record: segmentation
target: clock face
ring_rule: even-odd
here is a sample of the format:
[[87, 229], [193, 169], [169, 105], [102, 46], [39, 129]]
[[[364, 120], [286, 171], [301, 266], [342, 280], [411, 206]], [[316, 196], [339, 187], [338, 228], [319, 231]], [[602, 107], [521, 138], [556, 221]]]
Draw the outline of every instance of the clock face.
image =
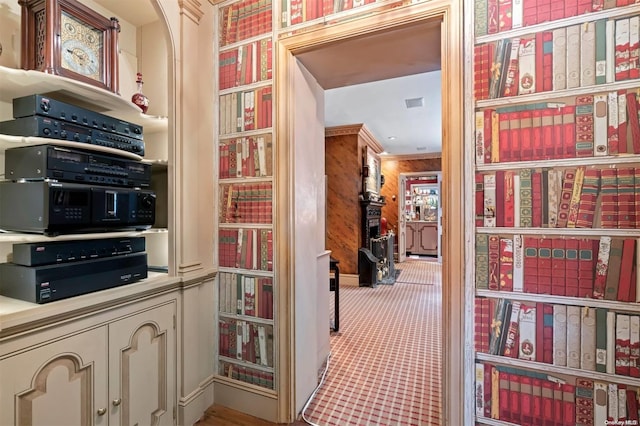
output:
[[61, 17], [61, 67], [98, 81], [101, 81], [103, 72], [102, 68], [103, 48], [103, 32], [71, 16], [63, 11]]

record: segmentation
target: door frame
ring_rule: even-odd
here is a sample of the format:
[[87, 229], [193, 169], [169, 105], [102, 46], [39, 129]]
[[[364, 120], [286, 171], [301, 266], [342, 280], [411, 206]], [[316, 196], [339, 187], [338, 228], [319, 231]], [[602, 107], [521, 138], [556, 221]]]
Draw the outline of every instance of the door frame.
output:
[[[465, 274], [466, 256], [464, 210], [465, 203], [464, 144], [464, 91], [463, 56], [464, 52], [462, 3], [458, 0], [433, 0], [373, 12], [363, 17], [292, 35], [283, 32], [274, 43], [277, 60], [275, 88], [277, 96], [276, 149], [276, 198], [278, 214], [274, 223], [278, 244], [286, 244], [294, 232], [292, 202], [294, 191], [292, 156], [293, 114], [290, 98], [292, 87], [290, 72], [297, 53], [320, 48], [341, 40], [376, 33], [416, 23], [441, 22], [442, 108], [442, 170], [444, 184], [442, 190], [443, 224], [442, 331], [442, 425], [469, 424], [473, 422], [474, 406], [472, 388], [465, 387], [473, 384], [473, 362], [466, 352], [465, 341], [465, 288]], [[277, 250], [279, 290], [277, 298], [281, 320], [278, 325], [278, 348], [281, 370], [279, 375], [280, 381], [279, 416], [282, 421], [291, 421], [296, 417], [294, 399], [295, 349], [294, 326], [295, 310], [293, 288], [294, 266], [291, 261], [291, 251], [296, 248], [291, 246]]]

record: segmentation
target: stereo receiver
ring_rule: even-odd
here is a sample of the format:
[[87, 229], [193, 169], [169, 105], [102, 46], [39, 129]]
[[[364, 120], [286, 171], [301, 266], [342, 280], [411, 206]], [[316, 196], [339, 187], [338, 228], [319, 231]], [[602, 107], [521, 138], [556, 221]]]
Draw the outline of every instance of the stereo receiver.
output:
[[4, 230], [39, 233], [50, 235], [83, 232], [103, 232], [115, 230], [141, 230], [149, 228], [155, 222], [155, 211], [156, 197], [154, 191], [131, 188], [122, 188], [106, 186], [96, 186], [72, 183], [62, 183], [46, 180], [42, 181], [20, 181], [14, 182], [6, 181], [0, 182], [0, 228]]
[[146, 253], [133, 253], [110, 257], [74, 262], [30, 267], [8, 263], [0, 263], [0, 294], [9, 297], [40, 304], [127, 284], [147, 278], [148, 274]]
[[49, 117], [54, 119], [78, 124], [95, 129], [119, 134], [142, 140], [143, 138], [143, 127], [135, 124], [102, 114], [80, 107], [63, 102], [38, 94], [30, 95], [13, 99], [13, 117], [18, 118], [39, 115]]
[[11, 262], [18, 265], [31, 266], [70, 262], [106, 257], [118, 256], [124, 254], [144, 252], [146, 246], [144, 237], [111, 238], [67, 241], [53, 241], [13, 244]]
[[0, 133], [9, 135], [29, 137], [29, 136], [56, 139], [84, 143], [118, 149], [144, 156], [144, 141], [130, 137], [95, 129], [42, 116], [29, 116], [0, 122]]
[[5, 151], [5, 177], [12, 180], [25, 179], [42, 179], [47, 178], [62, 181], [129, 187], [149, 187], [151, 179], [151, 165], [139, 161], [80, 150], [50, 145], [40, 145], [11, 148]]

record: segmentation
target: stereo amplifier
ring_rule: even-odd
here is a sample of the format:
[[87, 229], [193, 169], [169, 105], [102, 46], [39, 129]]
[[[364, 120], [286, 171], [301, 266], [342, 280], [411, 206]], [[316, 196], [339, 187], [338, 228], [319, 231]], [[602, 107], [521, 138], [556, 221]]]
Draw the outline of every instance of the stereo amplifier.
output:
[[67, 241], [54, 241], [13, 244], [12, 257], [12, 263], [25, 266], [36, 266], [60, 263], [71, 262], [143, 252], [145, 251], [145, 237], [123, 237], [121, 238], [114, 238]]
[[45, 145], [10, 148], [5, 151], [5, 177], [12, 180], [27, 179], [51, 179], [59, 181], [76, 182], [104, 185], [131, 187], [149, 187], [151, 179], [151, 165], [139, 161], [82, 150]]
[[143, 127], [138, 125], [80, 107], [56, 100], [49, 97], [38, 94], [30, 95], [13, 99], [13, 117], [18, 118], [27, 117], [35, 115], [45, 116], [54, 119], [79, 124], [83, 126], [98, 130], [115, 133], [141, 140], [143, 139]]
[[118, 149], [144, 156], [144, 141], [126, 136], [94, 129], [80, 125], [57, 120], [48, 117], [38, 116], [31, 116], [0, 122], [0, 133], [9, 135], [29, 137], [40, 137], [84, 143]]
[[147, 253], [134, 253], [111, 257], [68, 263], [29, 267], [10, 263], [0, 263], [0, 295], [40, 304], [132, 283], [148, 277]]

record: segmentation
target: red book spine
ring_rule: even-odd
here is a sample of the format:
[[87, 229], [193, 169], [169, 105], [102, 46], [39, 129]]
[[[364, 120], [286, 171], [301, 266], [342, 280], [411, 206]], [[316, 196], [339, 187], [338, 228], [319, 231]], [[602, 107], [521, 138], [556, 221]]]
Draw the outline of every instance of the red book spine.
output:
[[604, 9], [604, 0], [592, 0], [592, 11], [600, 11]]
[[523, 0], [523, 26], [528, 26], [537, 24], [537, 0]]
[[495, 214], [497, 227], [505, 227], [504, 203], [505, 181], [505, 171], [500, 170], [495, 172], [496, 190], [496, 209]]
[[[537, 109], [532, 111], [532, 135], [533, 155], [529, 158], [532, 160], [539, 160], [544, 158], [543, 132], [542, 123], [542, 110]], [[530, 159], [523, 156], [523, 159], [527, 161]]]
[[562, 108], [557, 108], [553, 110], [553, 136], [554, 150], [553, 157], [558, 159], [567, 157], [564, 151], [565, 144], [563, 140], [564, 127], [563, 124], [563, 116], [564, 112]]
[[562, 127], [563, 127], [561, 139], [564, 143], [564, 158], [574, 158], [576, 155], [576, 136], [575, 113], [575, 106], [571, 105], [562, 107]]
[[554, 411], [554, 404], [553, 395], [554, 383], [547, 380], [542, 380], [542, 408], [544, 425], [554, 425], [555, 420]]
[[488, 34], [493, 34], [498, 33], [499, 29], [498, 16], [499, 18], [498, 4], [498, 0], [487, 0], [487, 16], [488, 20], [487, 25], [487, 30]]
[[544, 86], [542, 77], [544, 72], [543, 67], [544, 45], [543, 36], [543, 32], [539, 32], [535, 34], [535, 73], [536, 77], [535, 82], [535, 92], [538, 93], [542, 92]]
[[544, 314], [543, 310], [544, 304], [540, 302], [536, 302], [536, 345], [535, 362], [543, 362], [544, 356]]
[[627, 409], [629, 424], [638, 424], [639, 417], [638, 414], [639, 413], [638, 400], [637, 392], [634, 390], [628, 389], [626, 390], [627, 400]]
[[635, 302], [635, 300], [631, 300], [631, 285], [635, 286], [636, 283], [631, 281], [632, 272], [635, 259], [635, 240], [630, 238], [625, 238], [623, 244], [623, 248], [618, 289], [617, 298], [616, 300], [624, 302]]
[[568, 215], [572, 196], [573, 188], [575, 177], [575, 169], [565, 169], [563, 177], [562, 189], [560, 197], [560, 202], [558, 210], [557, 228], [563, 228], [567, 227], [568, 221]]
[[533, 378], [532, 383], [532, 422], [524, 423], [525, 424], [542, 424], [543, 413], [542, 392], [542, 380], [538, 378]]
[[485, 99], [482, 92], [484, 83], [483, 82], [485, 75], [485, 69], [487, 65], [483, 61], [483, 52], [487, 44], [482, 45], [476, 45], [474, 48], [473, 67], [474, 65], [474, 98], [476, 101]]
[[550, 20], [551, 8], [551, 0], [537, 0], [537, 23], [541, 23], [546, 22]]
[[[565, 240], [560, 238], [551, 239], [552, 249], [552, 258], [551, 263], [552, 267], [551, 290], [551, 294], [555, 295], [568, 296], [566, 287], [565, 274], [566, 265], [565, 256]], [[575, 293], [574, 297], [578, 295]]]
[[542, 159], [554, 159], [555, 153], [555, 149], [553, 137], [553, 119], [554, 109], [547, 108], [547, 109], [542, 110], [542, 133], [543, 155]]
[[593, 2], [596, 1], [596, 2], [600, 0], [598, 0], [578, 0], [577, 5], [577, 14], [580, 15], [588, 13], [591, 13], [593, 10]]
[[543, 65], [541, 77], [542, 82], [543, 81], [542, 91], [549, 91], [553, 90], [553, 31], [544, 31], [542, 36], [543, 44], [543, 54], [542, 59]]
[[512, 29], [512, 0], [498, 0], [498, 32], [506, 31]]
[[[554, 1], [551, 2], [550, 9], [550, 20], [553, 21], [560, 19], [563, 19], [565, 16], [565, 7], [564, 3], [567, 1], [565, 0], [564, 2]], [[572, 1], [574, 0], [569, 0]]]
[[601, 226], [604, 228], [616, 228], [618, 225], [618, 194], [617, 169], [601, 169]]
[[510, 123], [509, 118], [510, 118], [508, 113], [500, 113], [499, 116], [499, 154], [500, 162], [506, 162], [511, 161], [511, 154], [510, 131]]
[[625, 167], [617, 169], [617, 200], [618, 228], [634, 228], [636, 223], [635, 186], [635, 168], [631, 167]]
[[531, 110], [527, 110], [520, 112], [520, 122], [521, 126], [520, 131], [520, 154], [519, 159], [525, 161], [530, 161], [533, 157], [533, 148], [532, 125], [533, 121], [532, 119], [533, 115]]
[[[564, 5], [564, 17], [572, 17], [578, 15], [578, 0], [565, 0]], [[591, 0], [589, 0], [589, 3], [591, 3]], [[560, 3], [562, 2], [557, 2]]]
[[563, 425], [574, 425], [576, 418], [575, 393], [575, 386], [568, 383], [562, 384], [563, 404]]
[[484, 112], [484, 164], [491, 164], [491, 157], [492, 135], [492, 119], [494, 111], [490, 109], [486, 109]]
[[[576, 239], [567, 239], [564, 241], [565, 245], [565, 269], [564, 271], [566, 295], [574, 297], [589, 297], [589, 296], [581, 294], [580, 290], [579, 269], [579, 241]], [[590, 294], [589, 290], [586, 294]]]
[[509, 134], [510, 146], [510, 161], [520, 161], [521, 145], [521, 112], [513, 112], [508, 114], [509, 118], [509, 126], [510, 130]]
[[[504, 174], [504, 187], [503, 198], [504, 202], [503, 206], [503, 212], [502, 214], [504, 218], [503, 225], [497, 225], [500, 226], [511, 227], [515, 227], [515, 217], [514, 213], [515, 203], [514, 180], [513, 177], [515, 172], [511, 171], [506, 171]], [[499, 219], [497, 223], [500, 223]], [[501, 198], [496, 198], [499, 200]]]
[[[523, 288], [524, 292], [534, 294], [538, 293], [538, 237], [524, 237], [524, 279]], [[540, 309], [538, 313], [542, 312]], [[539, 318], [542, 318], [541, 314]], [[540, 338], [539, 341], [543, 341]]]
[[521, 412], [520, 399], [521, 387], [520, 376], [514, 373], [509, 375], [510, 388], [509, 393], [509, 400], [508, 402], [510, 410], [510, 421], [515, 423], [520, 424]]
[[534, 415], [533, 411], [534, 407], [533, 396], [533, 379], [523, 374], [520, 378], [521, 391], [520, 392], [520, 420], [522, 424], [533, 424]]
[[640, 230], [640, 167], [636, 167], [634, 170], [634, 195], [635, 205], [636, 217], [635, 228]]
[[499, 267], [499, 273], [500, 291], [513, 291], [513, 240], [510, 238], [500, 238], [499, 243], [500, 250]]
[[538, 241], [538, 278], [539, 276], [538, 285], [538, 294], [551, 294], [552, 268], [551, 258], [552, 244], [552, 240], [548, 238], [540, 238]]
[[543, 363], [553, 364], [553, 305], [549, 304], [543, 304], [544, 325], [543, 328]]
[[511, 417], [510, 400], [510, 388], [509, 373], [500, 370], [499, 375], [499, 409], [499, 416], [500, 420], [504, 420], [508, 421]]
[[631, 92], [626, 94], [627, 100], [628, 121], [631, 128], [631, 134], [633, 142], [633, 154], [640, 154], [640, 119], [638, 113], [638, 101], [635, 93]]
[[576, 223], [576, 227], [583, 228], [589, 228], [593, 227], [596, 204], [598, 194], [600, 185], [600, 170], [596, 169], [586, 169], [584, 176], [582, 190], [579, 203]]
[[599, 244], [598, 240], [581, 239], [577, 241], [579, 246], [578, 269], [579, 287], [580, 297], [593, 297], [594, 283], [594, 277], [598, 246]]

